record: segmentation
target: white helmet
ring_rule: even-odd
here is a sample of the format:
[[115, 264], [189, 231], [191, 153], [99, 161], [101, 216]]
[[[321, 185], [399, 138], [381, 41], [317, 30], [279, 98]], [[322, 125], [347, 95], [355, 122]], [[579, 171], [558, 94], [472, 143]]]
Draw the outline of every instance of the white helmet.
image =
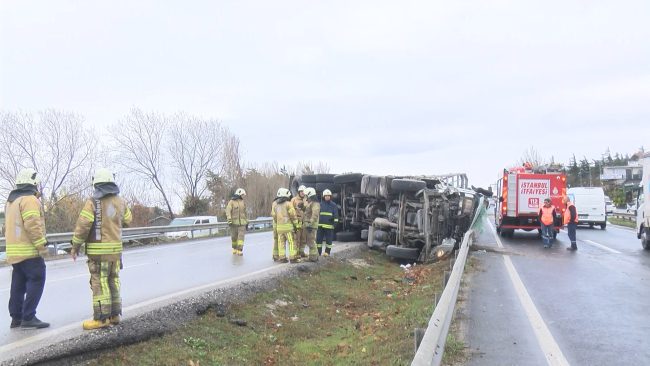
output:
[[332, 192], [328, 189], [325, 189], [322, 194], [323, 198], [325, 196], [332, 196]]
[[315, 189], [310, 187], [311, 188], [306, 188], [304, 191], [305, 195], [309, 198], [315, 197], [316, 196], [316, 192]]
[[308, 188], [304, 185], [300, 185], [298, 188], [298, 192], [304, 191], [303, 192]]
[[246, 193], [244, 189], [243, 188], [239, 188], [235, 191], [235, 195], [240, 196], [240, 197], [246, 195]]
[[100, 168], [95, 171], [94, 177], [93, 175], [92, 179], [92, 183], [93, 185], [101, 183], [113, 183], [115, 182], [114, 177], [114, 175], [109, 169], [105, 168]]
[[288, 189], [284, 188], [279, 188], [276, 195], [278, 198], [282, 197], [289, 198], [291, 195], [290, 191]]
[[39, 179], [37, 179], [37, 173], [34, 169], [30, 168], [27, 168], [23, 169], [17, 174], [15, 184], [18, 185], [28, 184], [29, 185], [36, 185], [39, 183]]

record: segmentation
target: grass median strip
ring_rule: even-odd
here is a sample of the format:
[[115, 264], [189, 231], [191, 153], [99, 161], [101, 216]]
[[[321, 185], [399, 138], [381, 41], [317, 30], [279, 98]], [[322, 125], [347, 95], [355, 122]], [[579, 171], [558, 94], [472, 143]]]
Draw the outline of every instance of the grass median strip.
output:
[[612, 224], [632, 228], [636, 228], [636, 222], [630, 220], [613, 217], [609, 217], [607, 220]]
[[433, 310], [433, 294], [441, 292], [443, 271], [448, 269], [448, 262], [416, 266], [406, 269], [391, 261], [382, 253], [367, 250], [357, 258], [342, 261], [335, 258], [315, 272], [306, 272], [297, 277], [285, 278], [276, 290], [260, 293], [244, 303], [229, 305], [225, 311], [210, 311], [174, 332], [145, 342], [118, 348], [91, 361], [90, 365], [116, 365], [127, 364], [150, 365], [348, 365], [352, 364], [375, 365], [409, 365], [414, 355], [413, 344], [413, 329], [426, 326]]

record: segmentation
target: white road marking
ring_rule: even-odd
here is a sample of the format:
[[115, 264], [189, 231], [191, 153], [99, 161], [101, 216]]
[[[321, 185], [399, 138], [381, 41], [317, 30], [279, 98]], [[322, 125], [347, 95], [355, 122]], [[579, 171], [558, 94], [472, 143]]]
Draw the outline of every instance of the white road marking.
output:
[[[504, 263], [516, 293], [532, 327], [539, 344], [546, 358], [548, 365], [569, 365], [559, 346], [555, 340], [536, 307], [525, 286], [513, 264], [509, 255], [503, 255]], [[499, 247], [503, 248], [503, 245], [492, 224], [488, 221], [493, 233]]]
[[616, 254], [622, 254], [621, 252], [614, 249], [608, 247], [602, 244], [600, 244], [591, 240], [586, 239], [584, 240], [580, 240], [583, 242], [599, 248], [610, 252]]

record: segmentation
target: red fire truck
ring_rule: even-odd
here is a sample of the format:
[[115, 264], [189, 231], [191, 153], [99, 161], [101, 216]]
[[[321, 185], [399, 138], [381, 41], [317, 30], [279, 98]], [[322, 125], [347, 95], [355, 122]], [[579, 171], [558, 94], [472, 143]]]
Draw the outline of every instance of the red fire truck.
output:
[[495, 222], [497, 230], [503, 237], [512, 237], [515, 229], [519, 229], [527, 231], [537, 230], [541, 233], [541, 227], [538, 215], [545, 198], [551, 198], [552, 204], [556, 207], [557, 215], [554, 221], [554, 238], [563, 226], [562, 217], [565, 208], [561, 198], [567, 194], [566, 183], [566, 176], [562, 173], [543, 170], [533, 170], [530, 164], [524, 166], [503, 170], [503, 176], [497, 183], [497, 191], [500, 195], [495, 210]]

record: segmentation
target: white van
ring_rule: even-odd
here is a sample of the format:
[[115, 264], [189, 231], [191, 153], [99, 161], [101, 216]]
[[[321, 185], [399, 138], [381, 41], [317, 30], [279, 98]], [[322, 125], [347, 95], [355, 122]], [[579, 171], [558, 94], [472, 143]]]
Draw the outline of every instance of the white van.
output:
[[[165, 237], [172, 239], [206, 237], [218, 233], [218, 228], [213, 229], [189, 230], [170, 232], [165, 233]], [[212, 223], [215, 224], [218, 222], [216, 216], [194, 216], [192, 217], [182, 217], [176, 218], [170, 222], [169, 226], [180, 226], [204, 224]]]
[[567, 194], [575, 206], [578, 214], [578, 224], [588, 224], [591, 228], [595, 225], [600, 225], [601, 229], [605, 229], [607, 224], [605, 197], [602, 187], [576, 187], [568, 189]]
[[642, 247], [646, 250], [650, 250], [650, 154], [646, 154], [642, 162], [643, 164], [643, 175], [639, 194], [637, 200], [637, 212], [636, 225], [638, 238], [641, 239]]

